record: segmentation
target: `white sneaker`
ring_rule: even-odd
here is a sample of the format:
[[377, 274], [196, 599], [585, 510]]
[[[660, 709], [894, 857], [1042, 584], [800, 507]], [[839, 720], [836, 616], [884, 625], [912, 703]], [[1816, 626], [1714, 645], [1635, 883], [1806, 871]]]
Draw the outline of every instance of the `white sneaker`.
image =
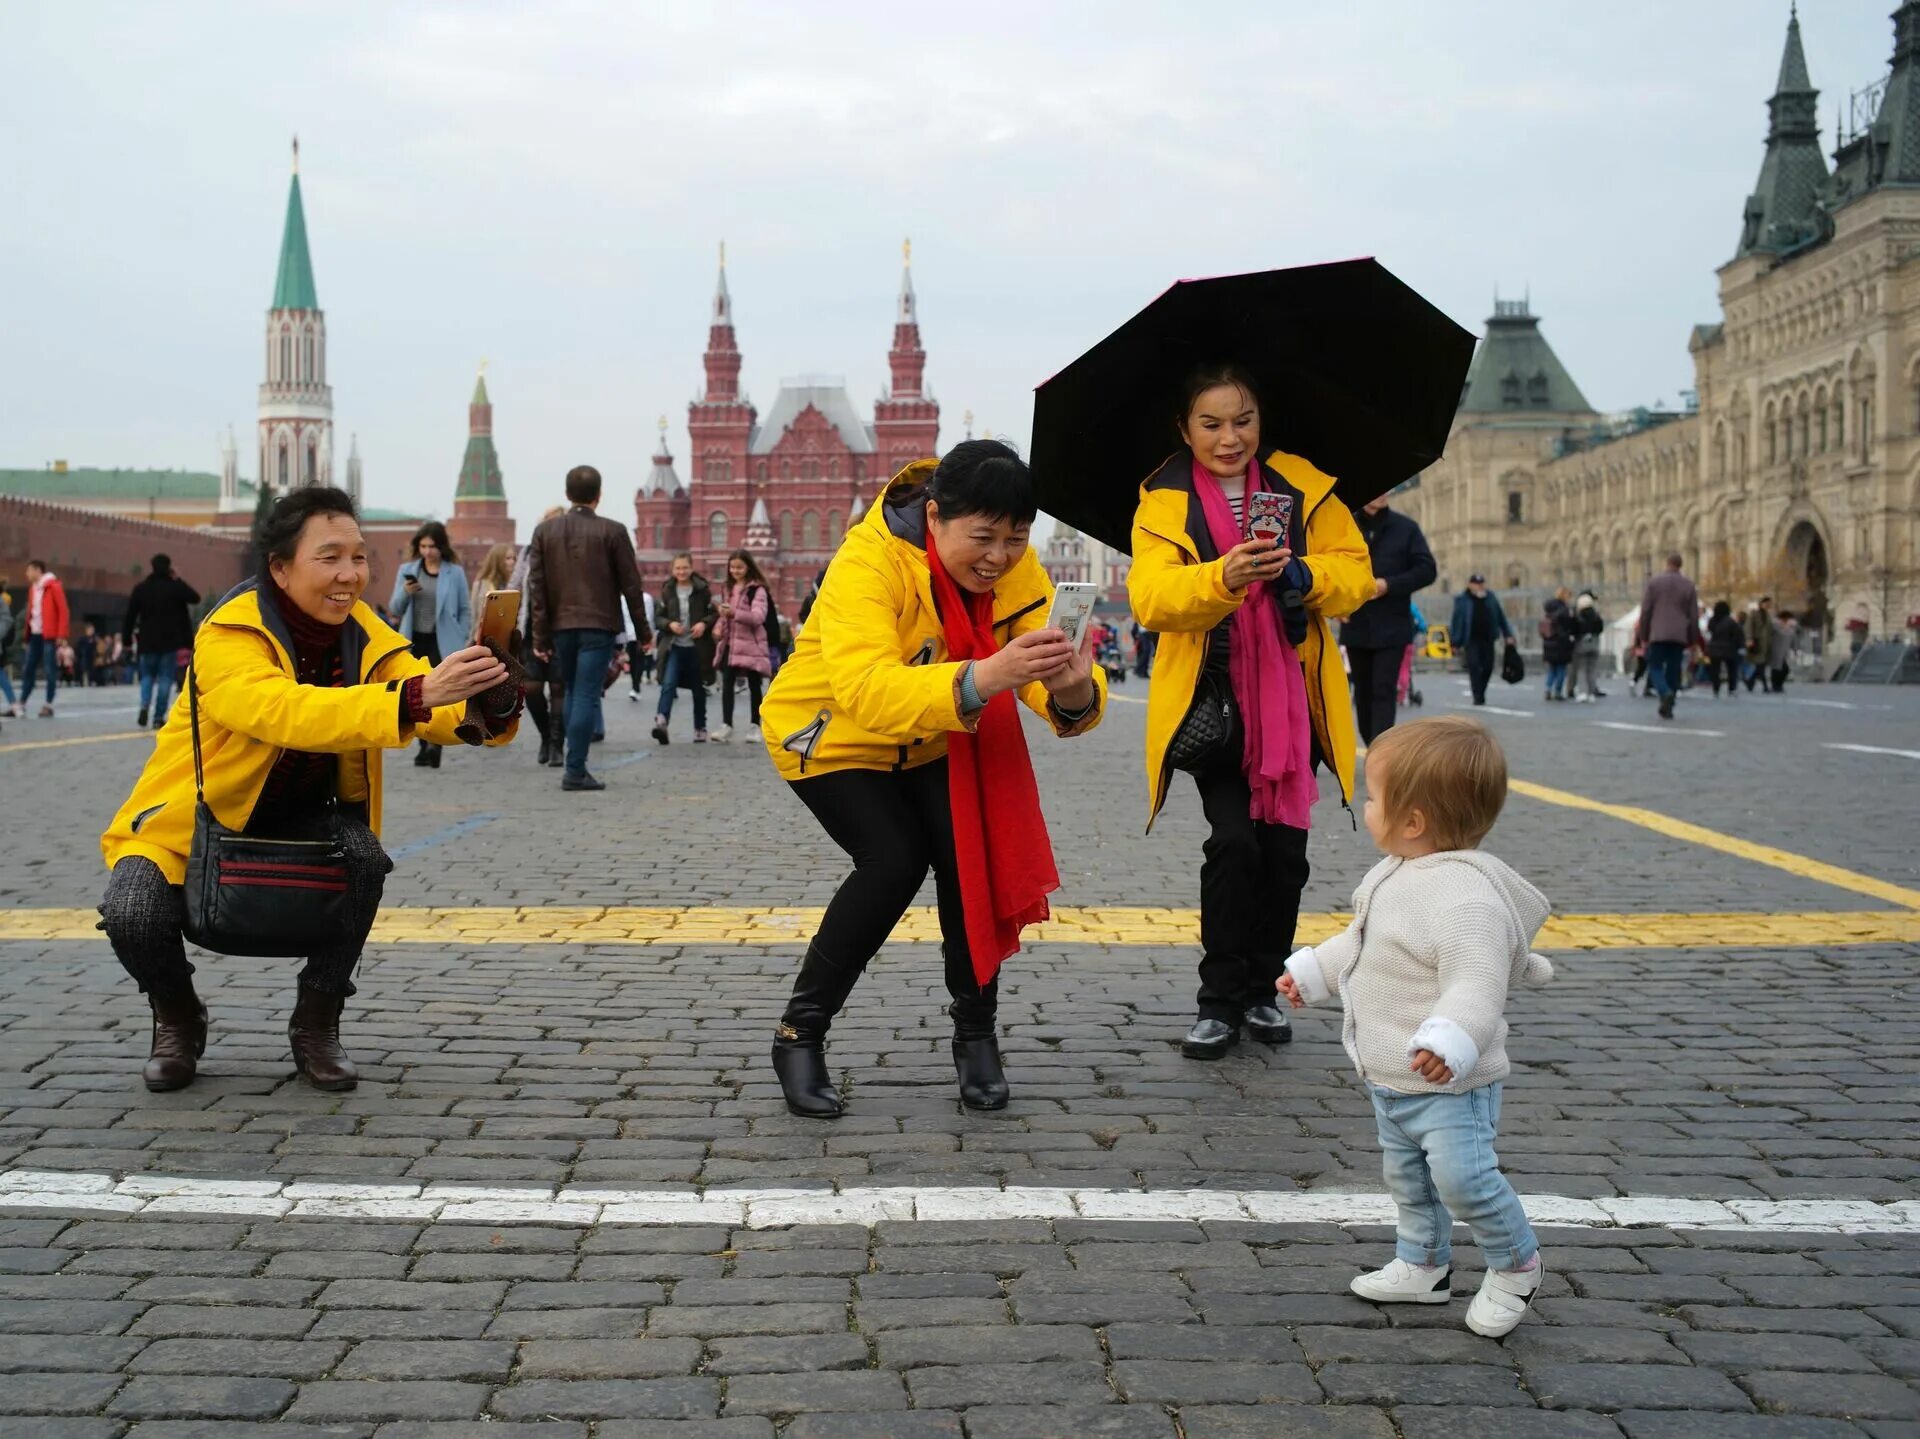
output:
[[1489, 1269], [1480, 1288], [1470, 1305], [1465, 1321], [1468, 1328], [1484, 1337], [1499, 1338], [1512, 1331], [1525, 1315], [1544, 1278], [1544, 1263], [1536, 1263], [1533, 1268], [1522, 1273], [1508, 1273]]
[[1451, 1300], [1450, 1266], [1433, 1267], [1417, 1266], [1397, 1257], [1382, 1269], [1357, 1276], [1350, 1283], [1351, 1291], [1362, 1298], [1381, 1303], [1445, 1304]]
[[732, 727], [724, 724], [711, 731], [710, 738], [712, 742], [725, 743], [730, 740], [732, 733]]
[[640, 701], [640, 695], [637, 689], [630, 688], [628, 695], [630, 702], [637, 703]]

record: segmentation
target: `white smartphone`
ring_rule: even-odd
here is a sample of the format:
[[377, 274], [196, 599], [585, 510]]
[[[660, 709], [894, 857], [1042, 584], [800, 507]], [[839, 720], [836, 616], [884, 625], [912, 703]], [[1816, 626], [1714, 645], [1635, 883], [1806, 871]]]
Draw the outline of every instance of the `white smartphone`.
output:
[[1070, 639], [1076, 651], [1081, 647], [1085, 639], [1097, 596], [1097, 588], [1090, 583], [1068, 582], [1057, 585], [1046, 627], [1062, 630]]

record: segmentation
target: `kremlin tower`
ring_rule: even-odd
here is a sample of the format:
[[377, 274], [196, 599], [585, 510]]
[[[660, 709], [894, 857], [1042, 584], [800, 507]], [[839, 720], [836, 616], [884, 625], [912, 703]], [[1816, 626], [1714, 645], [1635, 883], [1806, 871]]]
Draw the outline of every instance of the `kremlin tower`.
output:
[[517, 527], [508, 514], [502, 474], [492, 435], [492, 414], [483, 361], [469, 405], [469, 436], [456, 490], [452, 517], [447, 524], [448, 535], [458, 553], [474, 552], [467, 564], [475, 569], [485, 550], [496, 544], [515, 544]]
[[266, 324], [266, 377], [258, 392], [258, 474], [262, 483], [280, 495], [297, 485], [333, 484], [332, 392], [327, 380], [325, 319], [318, 305], [306, 230], [298, 168], [299, 150], [297, 138], [293, 141], [293, 168], [275, 286]]

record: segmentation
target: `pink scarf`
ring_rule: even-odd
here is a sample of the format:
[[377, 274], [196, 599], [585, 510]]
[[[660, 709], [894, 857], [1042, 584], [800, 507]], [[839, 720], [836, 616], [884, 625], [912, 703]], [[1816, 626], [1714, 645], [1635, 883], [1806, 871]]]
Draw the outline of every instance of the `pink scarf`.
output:
[[[1277, 595], [1269, 596], [1267, 582], [1254, 582], [1231, 622], [1230, 677], [1246, 736], [1241, 764], [1251, 792], [1251, 817], [1256, 821], [1307, 830], [1318, 789], [1311, 768], [1311, 725], [1301, 662], [1284, 632]], [[1196, 460], [1193, 464], [1193, 482], [1214, 547], [1222, 555], [1244, 540], [1219, 481]], [[1258, 468], [1250, 463], [1246, 486], [1248, 496], [1258, 488]]]

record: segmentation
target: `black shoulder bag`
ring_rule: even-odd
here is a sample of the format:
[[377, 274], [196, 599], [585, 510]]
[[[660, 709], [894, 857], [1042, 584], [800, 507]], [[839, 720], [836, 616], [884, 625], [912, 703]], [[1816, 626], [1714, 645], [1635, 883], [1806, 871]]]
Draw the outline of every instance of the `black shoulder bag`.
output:
[[219, 823], [205, 800], [203, 762], [198, 724], [197, 677], [190, 667], [188, 681], [196, 787], [196, 816], [185, 880], [184, 937], [204, 949], [227, 955], [271, 957], [307, 956], [348, 942], [352, 935], [346, 856], [334, 833], [332, 808], [315, 817], [320, 838], [283, 838], [249, 835]]
[[1225, 750], [1234, 727], [1235, 700], [1230, 677], [1224, 666], [1210, 665], [1214, 637], [1209, 633], [1201, 671], [1189, 708], [1169, 742], [1165, 761], [1172, 767], [1189, 772], [1205, 769]]

